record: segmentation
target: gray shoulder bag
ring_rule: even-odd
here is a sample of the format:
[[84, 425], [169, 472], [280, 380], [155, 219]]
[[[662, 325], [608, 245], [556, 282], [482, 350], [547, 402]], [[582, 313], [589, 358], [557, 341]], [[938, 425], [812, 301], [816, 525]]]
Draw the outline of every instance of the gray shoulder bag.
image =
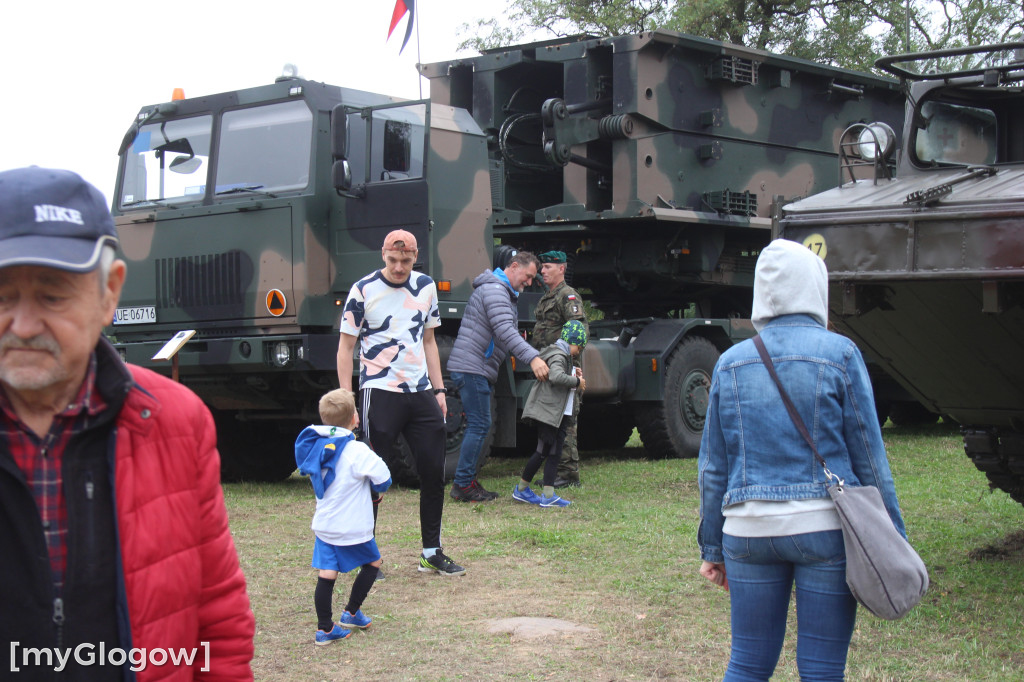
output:
[[847, 564], [847, 583], [855, 599], [877, 617], [889, 620], [900, 619], [919, 603], [929, 584], [927, 569], [917, 553], [895, 528], [885, 508], [880, 492], [873, 486], [845, 487], [844, 481], [830, 471], [815, 446], [805, 425], [779, 380], [773, 364], [761, 338], [756, 336], [754, 341], [762, 360], [775, 382], [791, 418], [823, 468], [827, 479], [832, 483], [826, 488], [838, 511], [844, 540]]

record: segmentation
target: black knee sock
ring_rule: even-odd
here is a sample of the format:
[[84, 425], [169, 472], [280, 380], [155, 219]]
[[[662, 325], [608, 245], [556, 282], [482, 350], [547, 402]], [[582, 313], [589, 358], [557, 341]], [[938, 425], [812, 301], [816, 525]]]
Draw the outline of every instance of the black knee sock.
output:
[[318, 628], [326, 632], [330, 632], [333, 628], [332, 607], [333, 592], [336, 580], [318, 577], [314, 595], [314, 603], [318, 621]]
[[363, 565], [352, 586], [349, 600], [345, 610], [354, 615], [360, 608], [373, 585], [379, 571], [378, 567], [368, 564]]

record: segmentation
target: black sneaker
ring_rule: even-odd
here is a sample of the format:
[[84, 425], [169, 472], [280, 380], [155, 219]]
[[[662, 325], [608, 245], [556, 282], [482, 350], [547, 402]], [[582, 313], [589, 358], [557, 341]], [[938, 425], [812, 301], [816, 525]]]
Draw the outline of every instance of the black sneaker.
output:
[[418, 568], [418, 572], [433, 572], [445, 576], [460, 576], [465, 574], [466, 570], [462, 567], [456, 564], [439, 549], [432, 557], [428, 558], [421, 556]]
[[485, 495], [491, 500], [496, 499], [501, 496], [498, 493], [486, 490], [477, 480], [474, 480], [471, 485], [480, 491]]
[[495, 498], [490, 497], [485, 491], [473, 482], [469, 486], [463, 487], [454, 483], [449, 494], [454, 500], [464, 502], [483, 502], [490, 501]]
[[553, 482], [553, 487], [557, 489], [563, 489], [569, 487], [575, 487], [577, 488], [582, 486], [582, 483], [577, 479], [568, 479], [559, 477]]

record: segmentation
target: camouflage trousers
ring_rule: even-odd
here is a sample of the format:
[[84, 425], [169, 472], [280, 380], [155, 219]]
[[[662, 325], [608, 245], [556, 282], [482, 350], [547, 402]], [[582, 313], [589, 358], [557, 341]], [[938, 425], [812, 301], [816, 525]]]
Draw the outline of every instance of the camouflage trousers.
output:
[[580, 482], [579, 463], [579, 455], [577, 443], [577, 427], [581, 403], [580, 395], [578, 391], [574, 396], [573, 412], [568, 424], [556, 478]]

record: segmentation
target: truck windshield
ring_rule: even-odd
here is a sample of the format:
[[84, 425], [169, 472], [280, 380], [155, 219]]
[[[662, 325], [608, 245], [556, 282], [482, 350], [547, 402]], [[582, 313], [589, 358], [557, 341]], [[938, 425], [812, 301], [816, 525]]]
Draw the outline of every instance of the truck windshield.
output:
[[204, 115], [189, 118], [152, 123], [142, 126], [126, 155], [120, 201], [121, 206], [192, 201], [200, 201], [204, 192], [209, 162], [212, 116]]
[[918, 162], [925, 166], [948, 165], [985, 165], [997, 162], [996, 146], [997, 134], [996, 115], [993, 110], [938, 101], [927, 101], [922, 104], [919, 111], [920, 123], [915, 132], [915, 143], [913, 147]]
[[309, 184], [312, 137], [312, 113], [303, 100], [285, 102], [225, 112], [222, 119], [217, 168], [216, 195], [235, 194], [247, 189], [264, 193], [303, 189]]

